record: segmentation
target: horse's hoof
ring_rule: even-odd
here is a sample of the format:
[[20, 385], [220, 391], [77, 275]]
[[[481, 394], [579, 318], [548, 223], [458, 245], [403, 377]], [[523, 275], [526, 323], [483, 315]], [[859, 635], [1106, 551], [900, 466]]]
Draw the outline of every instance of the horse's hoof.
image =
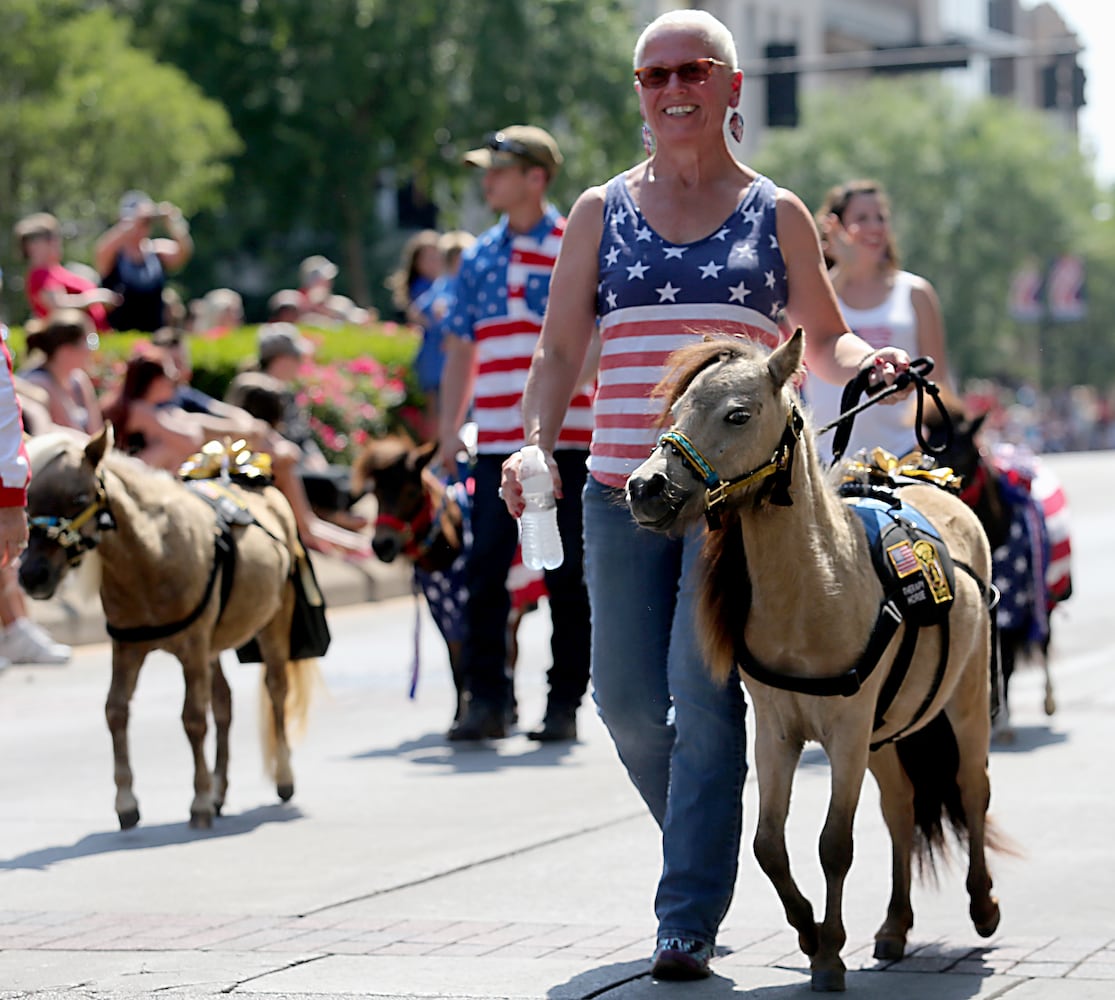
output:
[[211, 829], [213, 822], [213, 813], [208, 811], [197, 811], [191, 810], [189, 826], [194, 829]]
[[1056, 705], [1054, 697], [1051, 695], [1046, 695], [1044, 702], [1044, 711], [1047, 716], [1053, 716], [1056, 711]]
[[904, 938], [894, 937], [878, 937], [875, 942], [874, 953], [874, 959], [881, 961], [900, 961], [904, 956], [906, 942]]
[[127, 830], [133, 828], [139, 823], [140, 815], [138, 807], [118, 814], [119, 825], [122, 830]]
[[990, 937], [997, 929], [999, 925], [1001, 917], [1001, 913], [998, 901], [992, 898], [990, 909], [986, 918], [982, 919], [973, 912], [972, 917], [975, 929], [981, 937]]
[[221, 816], [223, 808], [223, 802], [214, 802], [214, 815], [218, 817]]
[[845, 971], [841, 969], [825, 969], [821, 970], [813, 970], [811, 977], [811, 989], [815, 992], [844, 992], [846, 988], [845, 983]]
[[293, 797], [294, 791], [293, 783], [283, 784], [277, 786], [277, 794], [282, 802], [288, 802]]

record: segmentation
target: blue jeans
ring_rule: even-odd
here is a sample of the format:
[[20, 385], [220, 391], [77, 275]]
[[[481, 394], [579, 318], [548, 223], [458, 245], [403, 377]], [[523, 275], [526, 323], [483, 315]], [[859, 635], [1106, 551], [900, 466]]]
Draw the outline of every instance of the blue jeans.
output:
[[663, 868], [655, 903], [660, 936], [681, 936], [712, 944], [730, 903], [737, 874], [742, 822], [742, 792], [746, 774], [745, 699], [737, 678], [722, 687], [712, 680], [699, 647], [694, 618], [700, 583], [699, 562], [704, 525], [677, 539], [637, 527], [624, 501], [623, 491], [606, 487], [590, 476], [584, 491], [585, 566], [592, 612], [592, 678], [596, 703], [630, 777], [662, 830]]

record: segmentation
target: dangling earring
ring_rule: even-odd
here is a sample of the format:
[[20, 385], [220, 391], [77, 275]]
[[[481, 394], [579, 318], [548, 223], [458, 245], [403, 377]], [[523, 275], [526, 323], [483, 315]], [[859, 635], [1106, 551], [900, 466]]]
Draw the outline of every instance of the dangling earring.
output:
[[729, 130], [732, 137], [736, 143], [742, 142], [745, 125], [743, 117], [738, 110], [734, 110], [729, 119]]
[[654, 135], [648, 125], [644, 122], [642, 126], [642, 142], [647, 158], [653, 156], [656, 147], [656, 143]]

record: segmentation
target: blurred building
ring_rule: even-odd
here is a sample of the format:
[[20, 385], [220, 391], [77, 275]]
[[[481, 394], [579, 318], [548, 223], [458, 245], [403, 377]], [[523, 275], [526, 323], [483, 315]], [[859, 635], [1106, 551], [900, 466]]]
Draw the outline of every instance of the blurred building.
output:
[[795, 126], [800, 96], [813, 89], [840, 87], [873, 75], [924, 72], [943, 73], [952, 85], [974, 95], [992, 95], [1009, 98], [1024, 106], [1046, 110], [1075, 134], [1078, 110], [1084, 103], [1084, 75], [1078, 64], [1079, 40], [1066, 26], [1053, 3], [1025, 4], [1017, 0], [704, 0], [684, 4], [668, 0], [631, 0], [640, 28], [663, 11], [688, 6], [706, 9], [732, 28], [746, 78], [741, 109], [747, 125], [743, 153], [745, 159], [761, 142], [765, 128]]

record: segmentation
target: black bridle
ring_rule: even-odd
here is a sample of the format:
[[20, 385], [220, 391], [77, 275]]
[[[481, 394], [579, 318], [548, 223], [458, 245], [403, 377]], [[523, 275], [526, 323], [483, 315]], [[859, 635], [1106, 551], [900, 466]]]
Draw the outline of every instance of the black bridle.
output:
[[[98, 488], [94, 499], [74, 517], [68, 518], [56, 516], [35, 516], [28, 519], [29, 531], [32, 536], [40, 536], [59, 545], [65, 554], [71, 567], [78, 566], [85, 553], [96, 547], [100, 540], [100, 531], [115, 528], [115, 523], [109, 510], [104, 480], [98, 477]], [[95, 523], [95, 531], [91, 534], [83, 534], [82, 529], [91, 522]]]

